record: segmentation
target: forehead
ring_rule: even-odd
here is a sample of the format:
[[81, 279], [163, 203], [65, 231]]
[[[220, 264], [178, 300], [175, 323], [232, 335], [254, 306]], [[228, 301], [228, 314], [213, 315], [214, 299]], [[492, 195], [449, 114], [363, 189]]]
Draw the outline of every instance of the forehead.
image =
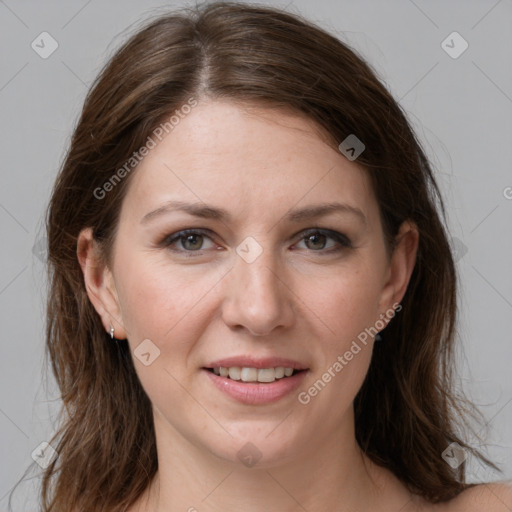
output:
[[142, 161], [134, 173], [125, 201], [138, 216], [162, 201], [175, 199], [209, 203], [226, 208], [232, 207], [234, 215], [238, 216], [253, 209], [260, 211], [260, 216], [266, 213], [279, 213], [281, 209], [292, 205], [336, 201], [351, 201], [371, 216], [375, 207], [373, 194], [366, 171], [354, 162], [348, 160], [328, 142], [328, 135], [306, 116], [268, 107], [242, 105], [229, 102], [211, 101], [199, 103], [166, 135], [156, 145]]

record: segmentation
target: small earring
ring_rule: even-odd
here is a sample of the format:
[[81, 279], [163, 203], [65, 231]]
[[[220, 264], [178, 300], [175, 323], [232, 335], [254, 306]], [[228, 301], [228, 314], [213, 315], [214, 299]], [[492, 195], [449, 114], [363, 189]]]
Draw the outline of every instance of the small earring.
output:
[[382, 337], [380, 333], [377, 333], [375, 336], [375, 341], [377, 341], [377, 342], [382, 340]]
[[110, 326], [110, 335], [111, 339], [114, 339], [114, 328], [111, 324]]

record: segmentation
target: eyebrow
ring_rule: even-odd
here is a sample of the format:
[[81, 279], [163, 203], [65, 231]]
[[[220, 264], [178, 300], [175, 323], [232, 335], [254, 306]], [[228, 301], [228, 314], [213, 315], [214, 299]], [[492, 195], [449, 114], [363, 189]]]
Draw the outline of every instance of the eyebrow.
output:
[[[182, 211], [196, 217], [224, 221], [228, 221], [232, 220], [232, 216], [228, 211], [223, 208], [210, 206], [203, 203], [189, 203], [171, 200], [167, 202], [158, 208], [146, 214], [141, 220], [141, 224], [145, 224], [162, 215], [170, 213], [174, 211]], [[362, 211], [358, 208], [344, 203], [334, 202], [310, 206], [289, 211], [283, 218], [291, 222], [299, 222], [321, 217], [333, 213], [340, 213], [353, 215], [366, 225], [367, 221], [366, 217]]]

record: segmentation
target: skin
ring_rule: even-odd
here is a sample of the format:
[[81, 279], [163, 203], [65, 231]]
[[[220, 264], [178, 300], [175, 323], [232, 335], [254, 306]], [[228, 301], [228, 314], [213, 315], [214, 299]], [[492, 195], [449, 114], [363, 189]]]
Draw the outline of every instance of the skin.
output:
[[[132, 351], [148, 338], [161, 352], [148, 367], [134, 357], [137, 374], [153, 405], [159, 467], [154, 483], [129, 511], [224, 511], [242, 508], [246, 511], [403, 510], [434, 509], [411, 495], [390, 472], [371, 463], [360, 451], [355, 440], [352, 403], [366, 375], [371, 356], [373, 339], [306, 405], [298, 402], [297, 391], [270, 405], [243, 405], [214, 388], [201, 368], [213, 360], [234, 355], [279, 356], [297, 360], [310, 369], [299, 391], [307, 390], [351, 345], [357, 336], [403, 299], [415, 262], [418, 243], [417, 227], [408, 222], [402, 224], [392, 256], [386, 251], [377, 202], [365, 170], [328, 145], [324, 136], [306, 117], [212, 100], [200, 103], [146, 156], [133, 175], [123, 202], [110, 268], [102, 262], [89, 229], [84, 229], [79, 236], [78, 255], [89, 295], [108, 333], [111, 323], [117, 339], [127, 338]], [[175, 211], [156, 216], [144, 224], [141, 219], [171, 199], [226, 208], [233, 218], [229, 220], [206, 219]], [[356, 215], [335, 213], [294, 223], [284, 219], [289, 210], [337, 201], [359, 208], [367, 219], [363, 223]], [[329, 229], [347, 235], [353, 247], [344, 247], [328, 236], [312, 243], [303, 232], [310, 228]], [[249, 264], [235, 250], [248, 236], [256, 240], [263, 252]], [[166, 246], [165, 237], [187, 228], [211, 230], [187, 246], [184, 238]], [[254, 467], [246, 467], [236, 455], [250, 441], [262, 456]]]

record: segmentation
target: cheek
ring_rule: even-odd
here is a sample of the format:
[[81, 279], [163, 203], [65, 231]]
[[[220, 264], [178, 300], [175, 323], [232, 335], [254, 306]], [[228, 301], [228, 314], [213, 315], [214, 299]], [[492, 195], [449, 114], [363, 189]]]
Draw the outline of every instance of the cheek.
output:
[[380, 295], [379, 280], [379, 274], [368, 267], [369, 266], [358, 268], [352, 268], [339, 274], [339, 276], [330, 279], [328, 292], [318, 297], [317, 308], [322, 314], [326, 324], [330, 327], [338, 349], [342, 350], [345, 345], [357, 337], [360, 333], [373, 326], [379, 314], [378, 309]]
[[[313, 418], [321, 418], [320, 423], [316, 423], [317, 435], [327, 435], [333, 429], [344, 423], [349, 414], [354, 400], [362, 385], [367, 374], [372, 355], [373, 343], [371, 339], [364, 343], [356, 338], [349, 335], [335, 341], [328, 347], [324, 346], [324, 352], [322, 359], [322, 364], [317, 367], [299, 391], [297, 398], [303, 409], [303, 414]], [[346, 322], [349, 329], [352, 324], [353, 320]]]
[[381, 273], [382, 269], [368, 260], [360, 259], [357, 264], [342, 269], [328, 280], [328, 293], [317, 293], [311, 305], [311, 310], [318, 311], [323, 324], [328, 327], [322, 341], [317, 347], [316, 358], [320, 363], [307, 384], [303, 403], [315, 400], [316, 407], [328, 409], [332, 403], [337, 404], [335, 416], [338, 420], [350, 405], [361, 386], [367, 373], [372, 354], [375, 323], [379, 316], [378, 310]]
[[177, 304], [178, 300], [166, 281], [166, 279], [158, 278], [158, 273], [145, 271], [144, 266], [133, 269], [123, 266], [123, 273], [120, 277], [122, 287], [119, 296], [124, 324], [128, 333], [129, 340], [133, 343], [140, 339], [149, 338], [158, 342], [162, 336], [162, 330], [177, 314]]
[[175, 343], [181, 335], [194, 330], [203, 315], [201, 311], [211, 298], [213, 289], [219, 278], [216, 272], [211, 272], [198, 278], [197, 274], [183, 270], [179, 271], [173, 266], [142, 256], [138, 260], [124, 261], [120, 259], [118, 267], [120, 271], [118, 277], [120, 285], [118, 289], [124, 324], [133, 342], [139, 339], [150, 338], [162, 346], [172, 338]]
[[[187, 272], [179, 272], [166, 263], [142, 255], [138, 258], [120, 258], [118, 262], [118, 294], [122, 312], [123, 322], [127, 330], [129, 343], [138, 377], [143, 387], [153, 403], [161, 410], [178, 405], [183, 398], [183, 389], [179, 384], [187, 381], [189, 371], [188, 355], [208, 319], [205, 310], [214, 295], [208, 295], [218, 278], [192, 279]], [[150, 354], [147, 366], [142, 356], [145, 352]]]

